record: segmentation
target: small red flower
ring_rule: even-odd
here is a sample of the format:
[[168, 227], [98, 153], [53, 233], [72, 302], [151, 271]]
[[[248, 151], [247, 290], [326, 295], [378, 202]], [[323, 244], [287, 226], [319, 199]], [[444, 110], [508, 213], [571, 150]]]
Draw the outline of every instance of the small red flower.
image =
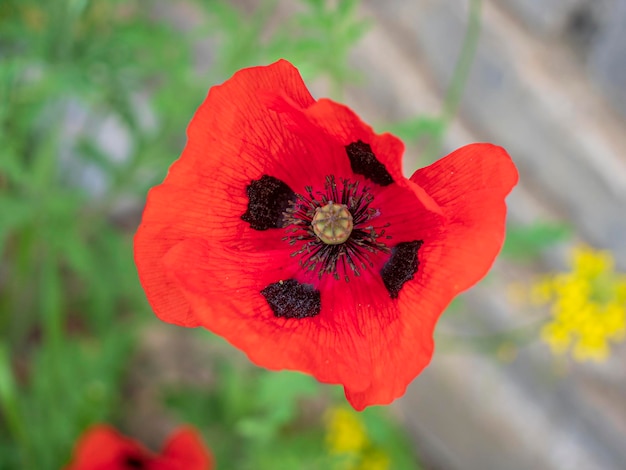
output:
[[80, 439], [76, 445], [72, 462], [65, 470], [211, 470], [213, 466], [213, 460], [209, 451], [204, 447], [201, 438], [195, 430], [189, 427], [183, 427], [171, 435], [165, 444], [160, 454], [154, 454], [135, 441], [120, 434], [113, 428], [107, 425], [97, 425], [88, 430]]
[[190, 123], [186, 148], [161, 185], [150, 190], [143, 219], [135, 238], [135, 258], [141, 282], [153, 309], [162, 320], [187, 327], [204, 326], [246, 352], [253, 362], [270, 369], [292, 369], [312, 374], [322, 382], [343, 384], [348, 401], [356, 408], [388, 403], [403, 394], [409, 382], [428, 364], [433, 352], [433, 331], [438, 317], [455, 295], [476, 283], [488, 270], [504, 242], [505, 198], [517, 181], [517, 171], [504, 149], [488, 144], [473, 144], [462, 148], [406, 179], [401, 171], [402, 142], [390, 134], [377, 135], [348, 108], [327, 99], [313, 100], [294, 66], [283, 60], [271, 65], [242, 70], [222, 85], [212, 88]]

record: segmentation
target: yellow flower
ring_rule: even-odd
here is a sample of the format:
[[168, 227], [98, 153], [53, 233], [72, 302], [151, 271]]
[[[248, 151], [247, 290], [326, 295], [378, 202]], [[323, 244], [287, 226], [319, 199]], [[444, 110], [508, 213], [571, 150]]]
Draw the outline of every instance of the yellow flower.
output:
[[572, 251], [572, 263], [573, 271], [582, 277], [591, 278], [597, 276], [602, 273], [612, 271], [614, 270], [614, 260], [610, 251], [604, 250], [595, 250], [587, 246], [581, 245], [576, 247]]
[[553, 280], [550, 276], [545, 276], [532, 286], [530, 292], [530, 300], [531, 304], [536, 306], [544, 304], [550, 301], [554, 294], [555, 288], [555, 284]]
[[591, 360], [600, 361], [606, 360], [610, 353], [610, 342], [622, 341], [626, 336], [626, 275], [615, 271], [614, 260], [609, 251], [597, 251], [585, 246], [580, 246], [573, 249], [571, 259], [571, 271], [541, 278], [531, 288], [531, 298], [534, 304], [542, 305], [549, 304], [553, 319], [542, 328], [541, 337], [550, 347], [555, 354], [562, 354], [571, 349], [574, 359], [581, 361]]
[[325, 417], [326, 423], [326, 441], [330, 454], [359, 453], [369, 444], [365, 427], [356, 414], [345, 408], [341, 407], [336, 407], [328, 410]]
[[389, 470], [391, 464], [389, 455], [373, 443], [367, 434], [367, 430], [359, 415], [355, 412], [343, 407], [335, 407], [328, 410], [324, 416], [326, 425], [326, 445], [329, 453], [337, 458], [333, 463], [333, 470]]
[[388, 470], [390, 467], [390, 458], [386, 453], [379, 449], [374, 449], [368, 452], [367, 452], [362, 455], [360, 463], [353, 470]]

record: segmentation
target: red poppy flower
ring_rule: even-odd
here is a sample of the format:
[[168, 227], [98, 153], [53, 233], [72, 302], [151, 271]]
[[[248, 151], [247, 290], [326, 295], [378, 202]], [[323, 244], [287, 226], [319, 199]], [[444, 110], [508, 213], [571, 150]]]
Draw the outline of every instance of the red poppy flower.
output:
[[212, 470], [213, 462], [210, 452], [204, 447], [201, 438], [195, 430], [189, 427], [183, 427], [171, 435], [165, 444], [160, 454], [154, 454], [135, 441], [120, 434], [113, 428], [107, 425], [97, 425], [88, 430], [80, 439], [75, 448], [72, 462], [65, 470]]
[[135, 237], [135, 262], [149, 302], [161, 320], [189, 327], [202, 326], [220, 335], [247, 353], [254, 363], [272, 369], [291, 369], [310, 373], [322, 382], [342, 384], [349, 402], [358, 410], [372, 404], [386, 404], [403, 394], [408, 383], [428, 364], [433, 352], [432, 335], [436, 321], [452, 298], [478, 281], [488, 271], [504, 240], [505, 197], [517, 181], [517, 171], [504, 149], [485, 143], [466, 146], [406, 179], [401, 172], [402, 142], [390, 134], [377, 135], [348, 108], [327, 99], [313, 100], [295, 67], [284, 60], [268, 66], [243, 69], [222, 85], [212, 88], [190, 123], [186, 148], [161, 185], [150, 190], [142, 222]]

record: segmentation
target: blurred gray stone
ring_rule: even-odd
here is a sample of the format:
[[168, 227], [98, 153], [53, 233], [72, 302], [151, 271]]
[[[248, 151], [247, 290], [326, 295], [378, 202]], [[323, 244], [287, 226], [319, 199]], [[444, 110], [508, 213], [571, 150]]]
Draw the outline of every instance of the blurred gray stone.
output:
[[580, 7], [584, 4], [585, 0], [496, 0], [507, 8], [521, 21], [530, 29], [535, 33], [545, 36], [553, 36], [561, 34], [565, 29], [568, 22]]
[[603, 88], [611, 100], [613, 104], [622, 114], [626, 116], [626, 0], [615, 0], [611, 14], [603, 28], [596, 37], [588, 61], [592, 75]]
[[495, 0], [505, 8], [534, 34], [546, 38], [563, 37], [582, 61], [589, 64], [590, 76], [619, 112], [626, 115], [626, 0]]
[[[482, 34], [471, 73], [465, 89], [461, 115], [482, 138], [499, 143], [507, 148], [528, 179], [532, 180], [539, 191], [549, 198], [562, 214], [574, 222], [585, 236], [597, 245], [613, 249], [621, 266], [626, 266], [626, 218], [623, 214], [626, 206], [626, 135], [617, 122], [608, 123], [610, 116], [598, 117], [588, 111], [601, 107], [597, 97], [585, 95], [593, 92], [593, 88], [584, 82], [584, 70], [572, 66], [550, 52], [549, 45], [525, 36], [492, 4], [484, 2]], [[420, 59], [434, 76], [436, 86], [441, 94], [449, 82], [460, 50], [466, 25], [466, 2], [461, 0], [418, 1], [392, 0], [384, 4], [374, 1], [366, 2], [380, 19], [396, 42]], [[607, 144], [606, 134], [610, 126], [617, 127]], [[574, 97], [569, 91], [578, 92], [578, 87], [584, 90]]]

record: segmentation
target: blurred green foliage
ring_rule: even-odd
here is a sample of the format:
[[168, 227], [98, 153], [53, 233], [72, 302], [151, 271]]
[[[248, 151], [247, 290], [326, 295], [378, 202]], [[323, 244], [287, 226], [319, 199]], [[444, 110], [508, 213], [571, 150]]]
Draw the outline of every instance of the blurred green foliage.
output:
[[[280, 470], [302, 469], [307, 470], [342, 468], [353, 468], [340, 465], [341, 461], [336, 455], [330, 455], [324, 444], [325, 436], [322, 415], [328, 403], [334, 401], [342, 402], [343, 391], [338, 387], [334, 388], [324, 387], [311, 377], [295, 372], [268, 372], [252, 368], [237, 369], [226, 363], [216, 363], [216, 387], [208, 393], [205, 389], [189, 390], [165, 390], [165, 401], [183, 420], [206, 430], [208, 439], [215, 453], [218, 469], [238, 468], [244, 470], [255, 470], [261, 468]], [[389, 457], [391, 469], [419, 469], [407, 437], [397, 424], [392, 421], [383, 408], [371, 407], [357, 414], [377, 447]]]
[[569, 240], [572, 236], [572, 230], [568, 225], [551, 222], [537, 221], [530, 224], [521, 226], [513, 226], [508, 228], [507, 235], [502, 251], [502, 255], [516, 261], [523, 262], [529, 262], [537, 259], [541, 252], [557, 244]]
[[226, 71], [227, 75], [243, 67], [272, 62], [285, 57], [297, 67], [305, 78], [310, 79], [325, 76], [333, 86], [334, 94], [340, 94], [343, 85], [354, 82], [359, 76], [349, 65], [348, 55], [351, 48], [367, 30], [369, 22], [356, 17], [357, 0], [345, 0], [338, 2], [323, 0], [303, 0], [289, 3], [289, 8], [293, 10], [293, 14], [286, 16], [278, 10], [279, 2], [275, 0], [262, 2], [252, 13], [242, 15], [240, 10], [226, 2], [200, 2], [209, 21], [196, 32], [202, 36], [215, 35], [217, 44], [214, 68], [219, 71]]
[[266, 468], [322, 468], [319, 463], [324, 459], [323, 432], [318, 422], [313, 426], [309, 423], [296, 423], [299, 414], [298, 404], [307, 397], [319, 395], [320, 388], [313, 378], [295, 373], [268, 373], [261, 371], [238, 371], [225, 364], [218, 364], [216, 386], [209, 394], [205, 389], [189, 390], [173, 390], [166, 392], [166, 402], [185, 421], [205, 428], [216, 458], [218, 469], [237, 468], [243, 469]]
[[[57, 469], [67, 463], [74, 441], [89, 424], [104, 421], [124, 424], [123, 389], [131, 355], [143, 325], [154, 319], [144, 300], [133, 266], [131, 239], [147, 189], [162, 180], [168, 167], [183, 148], [185, 126], [210, 85], [228, 77], [238, 68], [286, 58], [298, 66], [306, 78], [325, 77], [337, 95], [344, 84], [357, 78], [346, 57], [368, 25], [356, 15], [357, 0], [335, 2], [304, 0], [288, 3], [293, 12], [286, 15], [276, 1], [257, 1], [254, 11], [242, 11], [227, 1], [191, 0], [184, 2], [125, 0], [2, 0], [0, 10], [0, 468]], [[224, 468], [276, 469], [277, 458], [289, 468], [317, 468], [323, 458], [322, 429], [319, 420], [302, 427], [299, 402], [320, 392], [320, 385], [306, 376], [255, 371], [253, 379], [226, 362], [216, 363], [221, 379], [214, 391], [183, 389], [167, 395], [167, 401], [184, 419], [199, 426]], [[413, 468], [409, 447], [396, 427], [378, 411], [373, 426], [396, 446], [401, 468]]]

